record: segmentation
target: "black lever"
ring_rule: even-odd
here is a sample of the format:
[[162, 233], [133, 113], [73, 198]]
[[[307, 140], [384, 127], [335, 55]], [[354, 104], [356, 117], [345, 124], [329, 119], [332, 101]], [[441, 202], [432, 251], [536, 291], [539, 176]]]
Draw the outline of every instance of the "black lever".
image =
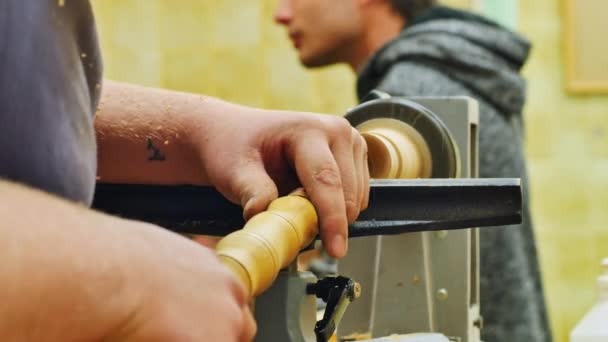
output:
[[307, 294], [314, 295], [327, 303], [323, 318], [315, 324], [315, 334], [318, 342], [327, 342], [334, 333], [349, 303], [353, 301], [359, 297], [361, 293], [361, 289], [360, 285], [351, 279], [341, 276], [336, 277], [327, 277], [315, 283], [309, 284], [306, 289]]

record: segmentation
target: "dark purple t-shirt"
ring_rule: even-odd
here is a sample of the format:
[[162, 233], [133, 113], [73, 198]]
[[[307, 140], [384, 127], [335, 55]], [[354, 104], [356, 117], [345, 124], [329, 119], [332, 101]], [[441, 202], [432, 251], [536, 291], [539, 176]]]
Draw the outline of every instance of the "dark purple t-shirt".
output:
[[96, 147], [93, 120], [101, 89], [101, 59], [91, 6], [88, 0], [1, 0], [0, 5], [0, 178], [11, 180], [44, 190], [75, 201], [90, 204], [93, 196], [96, 173]]

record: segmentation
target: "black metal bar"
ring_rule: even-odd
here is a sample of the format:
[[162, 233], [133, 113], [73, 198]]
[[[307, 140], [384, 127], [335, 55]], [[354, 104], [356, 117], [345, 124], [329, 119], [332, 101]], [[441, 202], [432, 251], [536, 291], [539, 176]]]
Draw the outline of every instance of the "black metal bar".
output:
[[[349, 237], [398, 234], [408, 232], [517, 224], [521, 221], [521, 187], [519, 179], [421, 179], [417, 180], [375, 180], [371, 182], [369, 207], [349, 229]], [[212, 188], [208, 187], [182, 186], [162, 186], [107, 184], [98, 184], [93, 206], [99, 210], [124, 217], [155, 223], [173, 231], [184, 233], [224, 236], [243, 226], [242, 211], [240, 207], [228, 201]]]

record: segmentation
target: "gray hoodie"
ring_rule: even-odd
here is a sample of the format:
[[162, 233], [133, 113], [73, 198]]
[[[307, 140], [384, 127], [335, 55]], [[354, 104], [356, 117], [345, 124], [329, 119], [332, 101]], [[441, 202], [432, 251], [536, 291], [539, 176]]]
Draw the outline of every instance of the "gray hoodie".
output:
[[[521, 177], [527, 190], [526, 170], [522, 142], [522, 110], [525, 100], [525, 80], [518, 74], [528, 56], [530, 45], [524, 38], [482, 17], [466, 12], [438, 6], [417, 17], [400, 35], [377, 52], [360, 73], [357, 85], [359, 99], [374, 89], [401, 96], [448, 96], [466, 95], [478, 99], [480, 106], [480, 136], [479, 147], [480, 177]], [[524, 222], [514, 227], [481, 230], [481, 309], [484, 320], [482, 339], [487, 342], [544, 342], [552, 340], [547, 319], [531, 220], [529, 215], [528, 194], [524, 193]]]

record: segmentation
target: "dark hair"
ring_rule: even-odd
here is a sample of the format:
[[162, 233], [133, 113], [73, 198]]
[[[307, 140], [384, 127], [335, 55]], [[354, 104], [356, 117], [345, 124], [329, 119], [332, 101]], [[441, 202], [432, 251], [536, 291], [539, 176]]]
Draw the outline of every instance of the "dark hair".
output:
[[395, 10], [407, 20], [409, 21], [416, 17], [423, 12], [434, 5], [437, 4], [437, 0], [389, 0], [390, 3]]

